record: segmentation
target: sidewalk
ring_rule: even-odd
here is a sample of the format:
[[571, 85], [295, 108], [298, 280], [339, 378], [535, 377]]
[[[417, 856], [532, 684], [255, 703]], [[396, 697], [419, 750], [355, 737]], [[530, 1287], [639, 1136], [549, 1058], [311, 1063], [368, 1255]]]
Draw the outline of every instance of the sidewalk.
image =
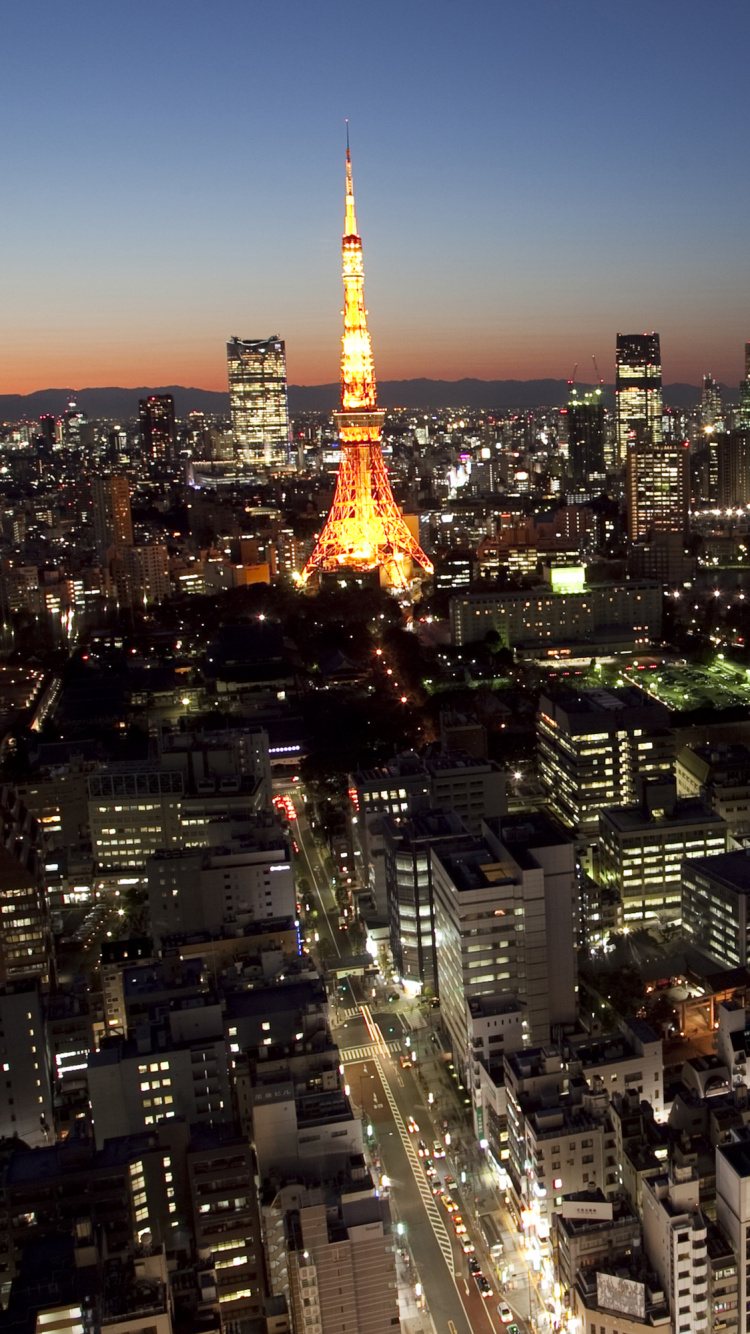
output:
[[405, 1261], [402, 1256], [402, 1247], [398, 1247], [396, 1255], [398, 1302], [401, 1327], [405, 1334], [436, 1334], [435, 1326], [428, 1309], [418, 1307], [415, 1293], [415, 1284], [420, 1281], [412, 1261]]

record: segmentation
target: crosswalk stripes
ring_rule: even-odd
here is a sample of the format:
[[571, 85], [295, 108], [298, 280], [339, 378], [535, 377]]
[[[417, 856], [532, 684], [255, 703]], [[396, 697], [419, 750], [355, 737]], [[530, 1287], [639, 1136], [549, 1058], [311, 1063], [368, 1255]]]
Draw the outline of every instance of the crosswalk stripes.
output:
[[401, 1114], [394, 1098], [379, 1058], [376, 1055], [373, 1059], [389, 1104], [390, 1109], [397, 1127], [409, 1160], [417, 1186], [429, 1220], [447, 1266], [451, 1274], [455, 1278], [453, 1250], [444, 1220], [439, 1211], [428, 1182], [424, 1175], [422, 1165], [403, 1121]]
[[[339, 1051], [341, 1062], [344, 1064], [370, 1059], [382, 1049], [377, 1044], [373, 1043], [351, 1048], [340, 1048]], [[387, 1044], [389, 1052], [394, 1053], [400, 1050], [401, 1043], [397, 1041], [392, 1041]]]
[[354, 1019], [361, 1018], [361, 1012], [359, 1007], [354, 1007], [350, 1008], [337, 1010], [337, 1014], [336, 1023], [339, 1024], [350, 1021]]

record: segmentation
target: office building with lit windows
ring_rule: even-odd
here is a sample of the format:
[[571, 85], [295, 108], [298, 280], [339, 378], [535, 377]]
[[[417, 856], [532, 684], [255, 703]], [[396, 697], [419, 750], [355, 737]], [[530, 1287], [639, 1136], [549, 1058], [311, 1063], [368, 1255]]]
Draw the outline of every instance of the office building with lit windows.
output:
[[676, 798], [674, 779], [641, 782], [639, 804], [601, 809], [599, 817], [599, 872], [602, 884], [616, 892], [621, 900], [622, 925], [630, 928], [648, 918], [680, 918], [682, 901], [682, 865], [685, 858], [714, 856], [726, 852], [728, 831], [725, 821], [699, 798]]
[[643, 440], [658, 444], [662, 439], [662, 381], [659, 334], [653, 333], [647, 334], [617, 334], [615, 391], [617, 448], [620, 462], [625, 462], [629, 444], [633, 441]]
[[652, 441], [648, 438], [635, 438], [628, 443], [626, 461], [626, 490], [628, 535], [631, 542], [645, 542], [654, 534], [673, 533], [687, 536], [690, 491], [688, 442], [674, 439]]
[[250, 465], [273, 467], [287, 462], [289, 449], [289, 420], [285, 352], [284, 342], [273, 336], [266, 340], [244, 340], [234, 337], [227, 343], [227, 359], [231, 417], [235, 444], [241, 458]]
[[505, 810], [505, 775], [494, 761], [478, 760], [461, 750], [445, 751], [430, 746], [422, 755], [408, 752], [395, 756], [381, 767], [358, 771], [350, 776], [350, 824], [353, 853], [353, 882], [370, 888], [379, 913], [387, 915], [383, 817], [388, 814], [399, 820], [431, 808], [455, 812], [471, 834], [479, 834], [484, 817], [501, 815]]
[[100, 872], [128, 868], [144, 868], [148, 858], [158, 851], [181, 847], [184, 841], [181, 820], [181, 808], [185, 786], [182, 772], [161, 770], [157, 764], [142, 765], [125, 763], [88, 777], [88, 808], [93, 854]]
[[436, 988], [436, 970], [434, 944], [434, 912], [430, 850], [455, 852], [472, 845], [474, 841], [459, 816], [453, 811], [430, 809], [418, 812], [409, 818], [383, 817], [386, 891], [389, 915], [391, 947], [396, 972], [410, 990], [419, 990], [424, 986], [434, 992]]
[[705, 856], [691, 855], [682, 863], [682, 923], [700, 947], [725, 968], [747, 967], [750, 959], [750, 857], [745, 849]]
[[599, 809], [605, 806], [628, 805], [636, 800], [638, 775], [671, 775], [674, 749], [669, 710], [634, 686], [566, 692], [554, 697], [540, 696], [537, 731], [540, 772], [552, 809], [564, 823], [583, 836], [596, 834]]
[[0, 1108], [0, 1133], [5, 1140], [16, 1138], [33, 1148], [38, 1148], [54, 1140], [54, 1114], [43, 1006], [38, 986], [33, 982], [23, 982], [0, 989]]
[[633, 579], [589, 585], [585, 581], [585, 569], [580, 566], [547, 568], [545, 582], [541, 587], [509, 591], [467, 592], [450, 598], [449, 611], [452, 643], [458, 646], [482, 641], [489, 630], [497, 631], [503, 643], [529, 656], [543, 657], [557, 650], [580, 646], [580, 651], [592, 655], [632, 649], [661, 637], [663, 602], [662, 585], [654, 580]]
[[146, 399], [139, 400], [139, 415], [143, 450], [147, 459], [160, 463], [166, 463], [174, 460], [176, 449], [176, 428], [174, 399], [172, 395], [153, 395]]
[[144, 1023], [133, 1038], [111, 1037], [102, 1040], [100, 1047], [88, 1056], [89, 1095], [97, 1149], [111, 1138], [136, 1134], [162, 1121], [182, 1117], [188, 1125], [224, 1123], [232, 1108], [228, 1061], [221, 1006], [217, 1004], [196, 1005], [193, 1000], [182, 1009], [173, 1009], [163, 1023]]
[[41, 824], [20, 800], [14, 790], [4, 787], [0, 790], [0, 984], [13, 984], [33, 980], [45, 989], [53, 979], [53, 947], [48, 905], [45, 889], [43, 833]]

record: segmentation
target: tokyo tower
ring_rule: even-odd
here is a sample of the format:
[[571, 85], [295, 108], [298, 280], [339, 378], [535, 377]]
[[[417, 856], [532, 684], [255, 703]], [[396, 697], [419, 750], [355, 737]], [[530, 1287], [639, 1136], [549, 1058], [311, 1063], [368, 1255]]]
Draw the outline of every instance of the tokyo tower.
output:
[[399, 589], [408, 586], [413, 561], [429, 574], [434, 567], [409, 530], [392, 492], [380, 442], [385, 411], [376, 407], [376, 384], [364, 296], [364, 272], [361, 239], [357, 231], [347, 130], [345, 223], [343, 239], [344, 325], [341, 368], [342, 391], [341, 410], [335, 414], [341, 453], [337, 483], [331, 510], [300, 580], [305, 584], [314, 574], [345, 568], [364, 571], [380, 568], [384, 582]]

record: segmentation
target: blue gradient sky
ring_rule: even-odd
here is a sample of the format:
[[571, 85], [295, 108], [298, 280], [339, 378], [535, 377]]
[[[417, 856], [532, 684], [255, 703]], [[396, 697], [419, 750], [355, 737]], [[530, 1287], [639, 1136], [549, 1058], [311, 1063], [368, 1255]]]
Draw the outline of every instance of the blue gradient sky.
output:
[[358, 219], [364, 245], [370, 324], [379, 379], [567, 376], [579, 361], [579, 379], [591, 378], [591, 354], [611, 381], [616, 331], [660, 331], [665, 379], [698, 382], [704, 371], [737, 385], [750, 332], [750, 173], [748, 169], [750, 9], [746, 0], [634, 0], [626, 6], [607, 0], [479, 0], [471, 6], [435, 0], [308, 1], [134, 0], [120, 4], [34, 1], [4, 8], [0, 151], [2, 263], [0, 274], [0, 393], [50, 386], [190, 384], [225, 389], [225, 338], [284, 336], [291, 383], [336, 381], [340, 336], [344, 118], [350, 118]]

